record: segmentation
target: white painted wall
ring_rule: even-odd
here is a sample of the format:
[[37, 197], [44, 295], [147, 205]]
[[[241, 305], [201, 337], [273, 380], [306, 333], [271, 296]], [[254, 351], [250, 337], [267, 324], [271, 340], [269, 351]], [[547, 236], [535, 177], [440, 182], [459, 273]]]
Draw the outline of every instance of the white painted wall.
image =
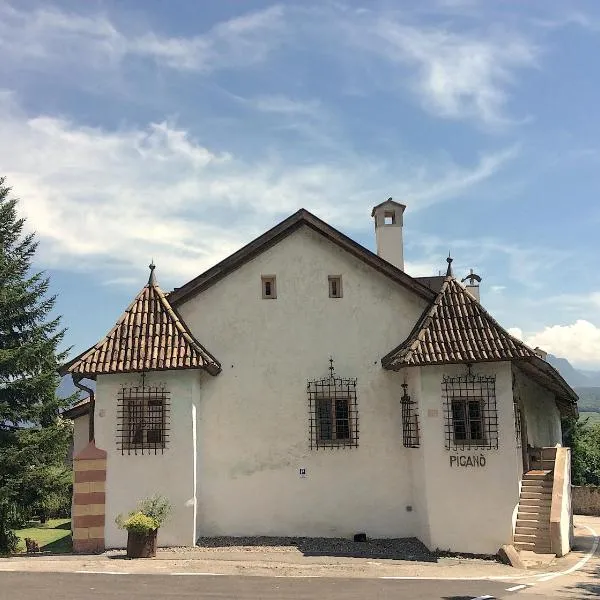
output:
[[563, 451], [565, 454], [564, 466], [563, 483], [561, 498], [561, 516], [560, 525], [561, 541], [560, 556], [563, 556], [570, 552], [573, 536], [573, 522], [571, 476], [571, 449], [566, 447]]
[[[392, 537], [417, 534], [415, 514], [405, 509], [414, 502], [408, 471], [409, 451], [403, 448], [400, 402], [402, 380], [397, 373], [383, 371], [380, 358], [406, 338], [427, 303], [307, 228], [301, 229], [179, 308], [181, 314], [199, 340], [223, 363], [222, 374], [204, 379], [198, 415], [198, 535], [274, 535], [347, 536], [364, 531], [370, 536]], [[329, 356], [333, 356], [338, 374], [358, 378], [359, 447], [310, 451], [307, 379], [326, 376]], [[261, 274], [277, 276], [277, 300], [261, 300]], [[343, 279], [343, 299], [328, 298], [328, 275], [341, 275]], [[306, 479], [299, 478], [299, 467], [308, 470]]]
[[516, 389], [523, 402], [524, 416], [527, 421], [528, 444], [533, 447], [550, 447], [562, 443], [561, 423], [560, 414], [553, 394], [515, 368], [515, 383]]
[[122, 454], [117, 445], [117, 416], [118, 396], [121, 386], [140, 385], [141, 378], [137, 375], [102, 375], [97, 377], [96, 396], [96, 421], [95, 434], [97, 447], [107, 451], [106, 515], [105, 539], [107, 548], [125, 547], [128, 533], [117, 528], [114, 519], [120, 513], [127, 514], [136, 508], [137, 501], [157, 493], [168, 497], [173, 506], [172, 516], [159, 531], [158, 543], [162, 546], [191, 545], [195, 544], [195, 521], [196, 495], [194, 487], [194, 458], [196, 451], [194, 444], [194, 412], [199, 400], [201, 375], [198, 370], [150, 373], [146, 375], [146, 385], [155, 385], [160, 382], [165, 383], [170, 393], [170, 426], [168, 447], [163, 454]]
[[73, 420], [74, 427], [73, 432], [73, 456], [75, 456], [89, 444], [89, 415], [83, 415]]
[[[453, 376], [466, 373], [465, 365], [452, 365], [421, 368], [421, 384], [420, 403], [422, 442], [421, 452], [423, 456], [420, 468], [424, 473], [423, 481], [418, 485], [425, 494], [418, 502], [417, 510], [423, 513], [423, 521], [427, 520], [429, 532], [425, 527], [423, 538], [430, 548], [484, 554], [495, 554], [502, 544], [511, 543], [513, 514], [519, 499], [519, 466], [515, 438], [511, 367], [509, 362], [475, 364], [472, 369], [473, 374], [496, 375], [496, 399], [498, 415], [499, 441], [498, 450], [455, 451], [446, 449], [444, 429], [445, 421], [442, 396], [442, 380], [444, 375]], [[485, 456], [486, 467], [463, 467], [450, 465], [450, 455]]]

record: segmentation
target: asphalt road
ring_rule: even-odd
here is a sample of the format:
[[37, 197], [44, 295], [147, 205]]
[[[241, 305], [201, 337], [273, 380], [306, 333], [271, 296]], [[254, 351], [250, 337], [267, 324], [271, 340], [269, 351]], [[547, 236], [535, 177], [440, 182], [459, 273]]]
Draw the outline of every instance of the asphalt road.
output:
[[505, 589], [511, 585], [503, 582], [472, 581], [383, 580], [379, 579], [291, 578], [280, 578], [228, 576], [125, 575], [0, 572], [0, 600], [110, 600], [114, 599], [141, 600], [167, 599], [172, 600], [194, 599], [203, 600], [309, 600], [325, 598], [329, 600], [471, 600], [478, 597], [491, 598], [517, 597]]

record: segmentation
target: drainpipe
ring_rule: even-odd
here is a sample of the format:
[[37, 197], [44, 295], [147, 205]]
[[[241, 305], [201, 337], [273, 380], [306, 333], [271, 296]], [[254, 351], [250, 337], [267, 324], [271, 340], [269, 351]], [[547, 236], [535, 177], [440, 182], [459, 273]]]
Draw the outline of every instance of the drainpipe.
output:
[[73, 374], [72, 377], [74, 385], [79, 389], [89, 394], [90, 403], [89, 416], [89, 442], [93, 442], [95, 437], [94, 421], [95, 409], [95, 401], [94, 390], [80, 383], [83, 378], [83, 376], [79, 374]]

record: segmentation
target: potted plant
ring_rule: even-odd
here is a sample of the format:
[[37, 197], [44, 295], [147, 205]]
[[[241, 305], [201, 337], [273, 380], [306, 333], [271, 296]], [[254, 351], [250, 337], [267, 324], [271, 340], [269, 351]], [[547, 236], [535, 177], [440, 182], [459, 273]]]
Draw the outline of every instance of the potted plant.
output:
[[124, 518], [122, 514], [118, 515], [115, 521], [120, 528], [126, 529], [128, 533], [127, 546], [127, 558], [147, 558], [156, 556], [157, 538], [158, 530], [168, 517], [172, 506], [167, 499], [157, 494], [151, 498], [146, 498], [138, 502], [137, 510], [130, 512], [128, 517]]

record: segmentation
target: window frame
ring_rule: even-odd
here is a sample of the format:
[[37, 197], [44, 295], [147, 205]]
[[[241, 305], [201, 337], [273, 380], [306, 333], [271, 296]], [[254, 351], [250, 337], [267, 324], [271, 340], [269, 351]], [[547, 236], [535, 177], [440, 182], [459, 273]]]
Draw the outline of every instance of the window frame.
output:
[[[277, 299], [277, 292], [276, 275], [261, 275], [261, 291], [262, 299]], [[271, 294], [266, 294], [266, 287], [269, 283], [271, 287]]]
[[[484, 421], [484, 401], [482, 397], [453, 396], [451, 401], [452, 425], [453, 439], [455, 444], [476, 445], [486, 445]], [[456, 419], [454, 412], [454, 405], [461, 405], [463, 410], [463, 417], [460, 421], [464, 421], [465, 438], [461, 438], [457, 437]], [[481, 436], [477, 437], [472, 437], [471, 418], [470, 406], [472, 403], [479, 408], [479, 418], [473, 420], [479, 423]]]
[[[342, 275], [328, 275], [328, 288], [329, 298], [342, 298], [343, 296], [342, 279]], [[333, 287], [334, 282], [337, 287], [337, 293], [334, 294]]]
[[[315, 398], [316, 404], [316, 416], [317, 440], [319, 444], [337, 443], [339, 442], [351, 444], [352, 440], [352, 432], [350, 403], [351, 401], [350, 397], [338, 396], [333, 397], [324, 394]], [[346, 423], [345, 428], [346, 426], [349, 434], [345, 437], [340, 437], [337, 435], [338, 431], [338, 411], [337, 402], [343, 400], [346, 404], [345, 410], [347, 416], [343, 419]], [[322, 436], [323, 428], [320, 407], [318, 406], [324, 402], [327, 402], [329, 406], [331, 438], [327, 438]]]

